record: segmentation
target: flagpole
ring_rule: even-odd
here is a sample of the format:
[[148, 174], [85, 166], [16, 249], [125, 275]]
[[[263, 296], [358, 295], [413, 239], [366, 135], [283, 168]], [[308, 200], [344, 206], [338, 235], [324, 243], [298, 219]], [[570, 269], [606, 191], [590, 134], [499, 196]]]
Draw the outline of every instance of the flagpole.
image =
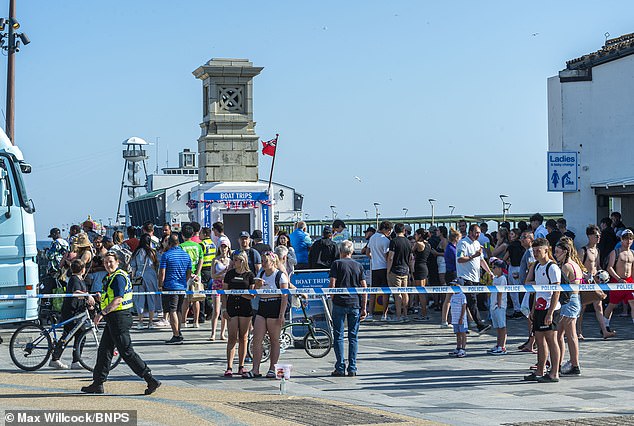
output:
[[271, 166], [269, 182], [267, 191], [270, 197], [271, 201], [272, 201], [271, 189], [272, 183], [273, 172], [274, 168], [275, 160], [277, 152], [277, 147], [279, 136], [279, 134], [276, 134], [275, 142], [275, 148]]

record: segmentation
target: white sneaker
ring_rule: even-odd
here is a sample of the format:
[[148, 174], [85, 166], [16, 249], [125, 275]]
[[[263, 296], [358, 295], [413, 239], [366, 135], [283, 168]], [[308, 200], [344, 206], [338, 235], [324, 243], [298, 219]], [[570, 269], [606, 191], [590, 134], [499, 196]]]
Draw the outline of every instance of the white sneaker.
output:
[[488, 350], [487, 349], [487, 353], [494, 353], [499, 350], [499, 347], [497, 345], [492, 348]]
[[70, 367], [71, 370], [80, 370], [84, 369], [82, 365], [78, 362], [73, 362]]
[[496, 351], [491, 352], [492, 355], [496, 355], [497, 356], [502, 355], [506, 355], [507, 353], [506, 349], [503, 347], [498, 347]]
[[456, 355], [457, 358], [461, 358], [466, 356], [467, 355], [465, 350], [464, 349], [460, 349]]
[[137, 330], [141, 330], [145, 328], [145, 327], [142, 322], [139, 322], [136, 327]]
[[441, 328], [449, 328], [449, 326], [448, 322], [441, 322], [440, 327]]
[[568, 360], [562, 365], [560, 373], [565, 374], [569, 373], [572, 369], [573, 366], [572, 365], [570, 361], [571, 360]]
[[155, 325], [151, 322], [149, 322], [147, 326], [147, 329], [154, 329], [155, 327]]
[[373, 315], [369, 314], [370, 315], [367, 315], [365, 319], [364, 320], [364, 321], [369, 322], [373, 322], [374, 320]]
[[49, 364], [49, 367], [51, 367], [55, 369], [61, 370], [65, 369], [69, 369], [69, 366], [63, 363], [59, 360], [51, 360]]

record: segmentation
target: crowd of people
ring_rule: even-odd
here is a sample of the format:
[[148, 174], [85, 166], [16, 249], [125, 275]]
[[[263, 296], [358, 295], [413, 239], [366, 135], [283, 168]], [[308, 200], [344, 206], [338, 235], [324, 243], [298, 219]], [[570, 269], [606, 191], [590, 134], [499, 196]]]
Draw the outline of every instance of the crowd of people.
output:
[[[634, 232], [622, 224], [620, 214], [616, 212], [586, 229], [587, 242], [578, 253], [575, 244], [576, 235], [567, 229], [565, 219], [544, 221], [540, 213], [512, 228], [508, 222], [501, 222], [496, 231], [489, 233], [487, 223], [469, 225], [464, 219], [457, 223], [457, 229], [438, 226], [414, 230], [406, 224], [386, 221], [365, 230], [366, 243], [360, 253], [370, 257], [370, 271], [365, 271], [352, 257], [354, 247], [344, 222], [338, 219], [323, 228], [322, 237], [313, 241], [304, 222], [297, 222], [292, 233], [276, 230], [274, 247], [262, 241], [262, 231], [240, 232], [235, 250], [220, 221], [208, 228], [194, 222], [183, 225], [179, 232], [173, 232], [169, 224], [162, 226], [156, 237], [154, 223], [146, 222], [139, 232], [134, 226], [127, 229], [127, 239], [119, 230], [110, 237], [97, 234], [91, 221], [71, 227], [69, 238], [64, 240], [58, 227], [50, 230], [51, 246], [47, 253], [47, 273], [68, 284], [65, 291], [86, 297], [66, 299], [62, 316], [68, 318], [86, 307], [100, 316], [109, 306], [89, 295], [103, 293], [116, 270], [124, 277], [118, 307], [136, 315], [136, 328], [142, 330], [168, 326], [173, 334], [164, 344], [175, 345], [184, 343], [183, 329], [211, 321], [209, 341], [227, 341], [225, 377], [275, 377], [274, 366], [280, 355], [279, 338], [289, 303], [287, 295], [271, 294], [252, 295], [152, 294], [161, 291], [271, 289], [292, 288], [291, 275], [301, 269], [329, 269], [331, 287], [366, 287], [366, 277], [373, 287], [506, 285], [582, 283], [596, 280], [633, 283], [632, 275]], [[457, 348], [448, 354], [459, 358], [466, 357], [468, 329], [481, 334], [493, 327], [496, 331], [496, 345], [488, 351], [492, 355], [507, 354], [507, 320], [524, 319], [527, 323], [527, 341], [517, 349], [538, 354], [534, 370], [525, 380], [556, 383], [561, 375], [580, 375], [578, 340], [583, 340], [582, 321], [585, 309], [592, 305], [604, 339], [616, 336], [609, 323], [616, 308], [623, 304], [623, 313], [630, 309], [634, 323], [634, 293], [614, 290], [607, 295], [601, 291], [580, 292], [497, 293], [485, 294], [463, 293], [433, 295], [395, 293], [393, 308], [388, 294], [364, 296], [337, 295], [332, 298], [333, 341], [337, 360], [332, 376], [355, 375], [360, 321], [398, 323], [430, 321], [429, 310], [440, 311], [440, 328], [454, 327]], [[139, 375], [147, 379], [151, 393], [158, 387], [144, 363], [134, 354], [129, 341], [116, 343], [130, 348], [126, 354]], [[271, 345], [268, 370], [261, 370], [263, 340], [268, 333]], [[60, 361], [61, 351], [58, 347], [50, 364], [53, 368], [79, 368], [75, 354], [70, 367]], [[348, 359], [344, 357], [344, 322], [348, 322]], [[253, 360], [246, 358], [249, 333], [253, 335]], [[562, 364], [567, 343], [570, 359]], [[94, 382], [101, 385], [106, 378], [97, 375]], [[235, 346], [239, 366], [234, 373]], [[118, 261], [115, 270], [110, 259]]]

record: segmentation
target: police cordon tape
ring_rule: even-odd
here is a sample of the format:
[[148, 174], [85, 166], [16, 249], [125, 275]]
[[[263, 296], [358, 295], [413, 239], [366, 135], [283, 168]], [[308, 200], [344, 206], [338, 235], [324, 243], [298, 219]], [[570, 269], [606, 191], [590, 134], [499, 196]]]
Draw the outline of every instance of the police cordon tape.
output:
[[[551, 285], [518, 285], [496, 286], [462, 286], [458, 285], [422, 287], [379, 287], [357, 288], [307, 288], [283, 289], [235, 290], [175, 291], [133, 292], [133, 295], [192, 295], [196, 294], [215, 295], [274, 295], [278, 294], [297, 295], [349, 295], [372, 294], [434, 294], [457, 293], [486, 293], [541, 292], [564, 291], [568, 292], [575, 291], [608, 291], [613, 290], [634, 292], [634, 283], [610, 283], [608, 284], [573, 284]], [[29, 295], [23, 294], [21, 295], [0, 295], [0, 301], [34, 298], [86, 297], [78, 294], [41, 294]]]

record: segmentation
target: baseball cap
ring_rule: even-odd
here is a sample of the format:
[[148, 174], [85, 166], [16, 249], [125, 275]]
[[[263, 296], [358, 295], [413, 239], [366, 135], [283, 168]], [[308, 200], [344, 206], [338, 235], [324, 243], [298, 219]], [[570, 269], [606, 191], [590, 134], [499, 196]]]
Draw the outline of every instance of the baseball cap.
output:
[[322, 233], [325, 234], [332, 234], [333, 232], [332, 227], [327, 225], [323, 227], [323, 229]]
[[54, 237], [56, 235], [60, 234], [61, 232], [59, 228], [51, 228], [48, 237], [50, 238]]
[[437, 229], [438, 228], [434, 225], [431, 225], [428, 230], [430, 232], [435, 232]]
[[505, 262], [500, 259], [496, 259], [491, 262], [493, 267], [497, 267], [503, 269], [505, 266]]
[[231, 249], [231, 243], [228, 237], [224, 236], [223, 236], [218, 239], [218, 246], [225, 245], [230, 249]]
[[626, 236], [629, 236], [629, 238], [634, 238], [634, 232], [629, 229], [624, 229], [621, 233], [620, 239]]
[[364, 233], [371, 232], [376, 232], [376, 229], [374, 227], [370, 226], [364, 231]]
[[252, 234], [251, 233], [251, 238], [254, 239], [262, 239], [263, 235], [261, 230], [254, 230]]
[[250, 236], [249, 232], [245, 231], [243, 231], [241, 232], [239, 237], [242, 238], [250, 238]]

